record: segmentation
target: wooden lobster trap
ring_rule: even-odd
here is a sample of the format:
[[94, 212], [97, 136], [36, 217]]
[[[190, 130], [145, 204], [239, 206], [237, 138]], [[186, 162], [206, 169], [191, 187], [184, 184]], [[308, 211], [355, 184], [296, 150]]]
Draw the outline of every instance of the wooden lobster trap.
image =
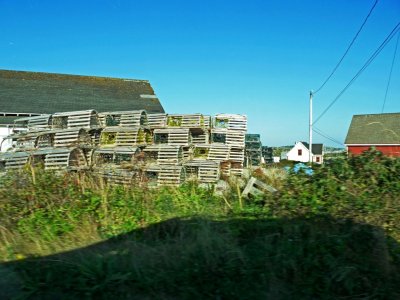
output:
[[44, 131], [21, 132], [16, 134], [12, 134], [4, 139], [11, 139], [11, 144], [14, 150], [20, 151], [27, 150], [31, 150], [43, 148], [47, 148], [56, 147], [56, 148], [65, 147], [92, 146], [92, 140], [90, 135], [87, 130], [81, 128], [81, 129], [50, 130]]
[[18, 169], [23, 168], [26, 164], [35, 165], [43, 165], [45, 170], [56, 170], [75, 171], [89, 168], [88, 166], [84, 152], [78, 148], [60, 148], [54, 149], [41, 149], [29, 152], [25, 151], [17, 152], [8, 152], [5, 157], [5, 169]]
[[191, 138], [190, 129], [186, 128], [165, 128], [163, 129], [155, 129], [153, 133], [154, 135], [154, 144], [165, 144], [172, 145], [185, 146], [189, 146], [191, 143]]
[[243, 167], [243, 162], [239, 162], [231, 161], [230, 166], [230, 175], [238, 176], [242, 176], [243, 175], [243, 171], [244, 165]]
[[6, 159], [6, 155], [8, 154], [4, 155], [4, 153], [0, 153], [0, 172], [4, 171], [5, 169]]
[[213, 143], [211, 144], [202, 144], [194, 145], [193, 152], [193, 159], [205, 159], [215, 161], [222, 161], [229, 160], [230, 152], [231, 147], [229, 145], [217, 143]]
[[145, 167], [142, 174], [141, 178], [141, 182], [145, 184], [150, 187], [169, 186], [178, 186], [185, 181], [185, 168], [181, 165], [164, 165], [152, 164]]
[[245, 153], [244, 149], [238, 148], [234, 148], [232, 147], [230, 152], [229, 159], [229, 164], [227, 170], [229, 175], [240, 176], [243, 174], [244, 163]]
[[150, 132], [140, 127], [107, 127], [102, 130], [100, 138], [100, 146], [103, 147], [140, 146], [143, 146], [147, 144], [151, 144], [153, 141], [153, 137]]
[[206, 125], [205, 127], [206, 122], [204, 116], [201, 114], [168, 114], [167, 116], [166, 127], [171, 128], [197, 128], [206, 129]]
[[160, 144], [156, 145], [152, 145], [142, 149], [145, 154], [145, 160], [151, 163], [155, 162], [159, 165], [177, 165], [181, 163], [183, 158], [183, 147], [179, 146], [164, 144]]
[[224, 144], [229, 145], [232, 147], [240, 148], [244, 148], [245, 146], [245, 131], [236, 130], [224, 129], [215, 128], [211, 129], [211, 142], [214, 143], [220, 143]]
[[94, 110], [87, 110], [83, 111], [63, 112], [53, 114], [52, 119], [52, 129], [61, 129], [82, 128], [86, 128], [88, 129], [93, 128], [100, 127], [100, 124], [97, 112]]
[[87, 129], [79, 128], [73, 128], [75, 129], [55, 130], [46, 133], [39, 136], [37, 141], [38, 149], [48, 145], [48, 142], [52, 140], [51, 146], [58, 148], [68, 147], [89, 146], [93, 146], [91, 136]]
[[7, 152], [2, 155], [2, 166], [3, 164], [5, 170], [9, 170], [20, 169], [24, 167], [29, 161], [30, 156], [29, 152], [20, 151], [22, 152]]
[[41, 134], [42, 133], [40, 131], [34, 132], [21, 131], [23, 132], [17, 132], [5, 137], [2, 142], [1, 147], [5, 141], [8, 145], [11, 145], [11, 149], [8, 150], [17, 151], [23, 151], [34, 150], [36, 147], [38, 138]]
[[72, 171], [85, 170], [89, 168], [84, 151], [79, 148], [54, 148], [52, 149], [44, 149], [40, 151], [35, 152], [33, 156], [41, 156], [44, 160], [44, 166], [46, 170], [61, 170]]
[[190, 129], [192, 144], [196, 145], [197, 144], [208, 144], [210, 141], [210, 135], [209, 130], [199, 129]]
[[13, 131], [15, 133], [23, 131], [32, 131], [49, 130], [51, 127], [51, 122], [52, 116], [49, 114], [44, 114], [44, 115], [21, 118], [14, 120]]
[[158, 113], [156, 114], [148, 114], [147, 116], [148, 120], [148, 124], [151, 129], [164, 128], [166, 127], [167, 117], [168, 116], [164, 113]]
[[245, 115], [231, 114], [218, 114], [214, 117], [213, 122], [213, 126], [211, 127], [218, 129], [227, 129], [246, 132], [247, 130], [247, 118]]
[[184, 163], [185, 171], [187, 180], [193, 180], [197, 181], [201, 183], [215, 183], [219, 180], [220, 176], [220, 163], [216, 161], [212, 161], [204, 159], [197, 159], [195, 160], [191, 160]]
[[102, 127], [117, 126], [124, 127], [144, 127], [148, 126], [148, 121], [147, 114], [145, 110], [135, 110], [133, 111], [125, 111], [105, 112], [99, 113], [99, 119]]
[[101, 178], [107, 183], [113, 185], [111, 184], [116, 184], [131, 185], [135, 183], [138, 177], [138, 172], [134, 170], [130, 170], [118, 168], [101, 168], [97, 169], [94, 169], [93, 172], [94, 175]]
[[258, 166], [261, 164], [262, 158], [262, 145], [261, 141], [260, 134], [246, 134], [245, 141], [245, 165], [248, 166]]
[[116, 184], [132, 184], [137, 177], [139, 172], [134, 163], [136, 155], [140, 154], [140, 148], [136, 147], [117, 147], [115, 148], [106, 148], [94, 150], [92, 156], [92, 167], [94, 174], [106, 180], [106, 182]]
[[239, 176], [239, 177], [243, 175], [243, 169], [244, 167], [243, 162], [227, 161], [223, 161], [220, 166], [221, 170], [221, 174], [226, 177], [233, 176]]
[[105, 168], [109, 169], [110, 168], [123, 167], [128, 169], [132, 168], [135, 156], [141, 152], [140, 148], [136, 147], [116, 147], [112, 148], [99, 148], [94, 150], [92, 156], [92, 160], [93, 168]]
[[230, 153], [229, 155], [229, 159], [230, 161], [243, 163], [244, 161], [244, 149], [231, 147]]

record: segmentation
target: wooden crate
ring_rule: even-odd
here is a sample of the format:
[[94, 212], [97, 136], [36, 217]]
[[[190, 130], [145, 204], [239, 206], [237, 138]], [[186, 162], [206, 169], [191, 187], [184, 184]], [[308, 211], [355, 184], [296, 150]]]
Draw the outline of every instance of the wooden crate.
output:
[[105, 112], [99, 113], [99, 118], [101, 126], [106, 127], [112, 126], [131, 127], [143, 127], [148, 126], [147, 114], [145, 110], [135, 110], [133, 111], [125, 111]]
[[188, 180], [195, 180], [201, 183], [214, 183], [218, 181], [220, 177], [220, 166], [219, 162], [212, 161], [204, 159], [198, 159], [192, 160], [184, 163], [185, 171]]
[[158, 145], [152, 145], [147, 147], [143, 150], [144, 152], [150, 160], [156, 158], [155, 162], [156, 161], [158, 165], [176, 165], [182, 162], [183, 156], [183, 150], [181, 146], [177, 146], [164, 144], [160, 144]]
[[164, 113], [159, 113], [157, 114], [148, 114], [147, 116], [148, 120], [148, 124], [151, 129], [163, 128], [167, 126], [166, 125], [167, 115]]
[[52, 129], [60, 129], [83, 128], [95, 128], [100, 126], [100, 124], [97, 112], [93, 110], [87, 110], [85, 111], [81, 111], [65, 112], [57, 113], [53, 114], [52, 119]]
[[172, 145], [185, 146], [189, 146], [191, 143], [191, 137], [190, 130], [187, 128], [176, 128], [172, 129], [170, 128], [166, 128], [164, 129], [155, 129], [154, 132], [154, 144], [165, 144]]

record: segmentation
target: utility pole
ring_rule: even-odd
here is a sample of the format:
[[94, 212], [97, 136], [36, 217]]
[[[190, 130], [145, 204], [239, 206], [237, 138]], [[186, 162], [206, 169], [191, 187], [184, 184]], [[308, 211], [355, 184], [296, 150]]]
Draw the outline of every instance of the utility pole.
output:
[[311, 89], [310, 93], [309, 106], [309, 161], [310, 167], [312, 164], [312, 131], [313, 133], [312, 127], [313, 123], [312, 122], [312, 104], [313, 96], [313, 92]]

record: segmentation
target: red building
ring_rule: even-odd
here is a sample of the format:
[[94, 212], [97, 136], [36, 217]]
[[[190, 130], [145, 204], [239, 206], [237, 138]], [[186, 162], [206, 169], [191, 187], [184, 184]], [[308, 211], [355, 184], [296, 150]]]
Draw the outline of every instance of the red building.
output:
[[352, 119], [345, 143], [349, 154], [357, 155], [371, 148], [374, 148], [386, 155], [400, 157], [400, 113], [385, 113], [382, 114], [354, 115]]

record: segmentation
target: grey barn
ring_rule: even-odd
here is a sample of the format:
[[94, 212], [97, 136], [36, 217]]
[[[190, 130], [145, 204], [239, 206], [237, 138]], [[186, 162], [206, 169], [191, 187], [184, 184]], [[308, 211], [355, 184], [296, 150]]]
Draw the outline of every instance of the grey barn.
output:
[[164, 113], [163, 108], [153, 89], [148, 81], [142, 80], [102, 77], [60, 74], [5, 70], [0, 70], [0, 124], [11, 124], [15, 118], [43, 114], [49, 114], [59, 112], [93, 109], [99, 112], [104, 111], [112, 111], [135, 110], [143, 109], [150, 113]]

